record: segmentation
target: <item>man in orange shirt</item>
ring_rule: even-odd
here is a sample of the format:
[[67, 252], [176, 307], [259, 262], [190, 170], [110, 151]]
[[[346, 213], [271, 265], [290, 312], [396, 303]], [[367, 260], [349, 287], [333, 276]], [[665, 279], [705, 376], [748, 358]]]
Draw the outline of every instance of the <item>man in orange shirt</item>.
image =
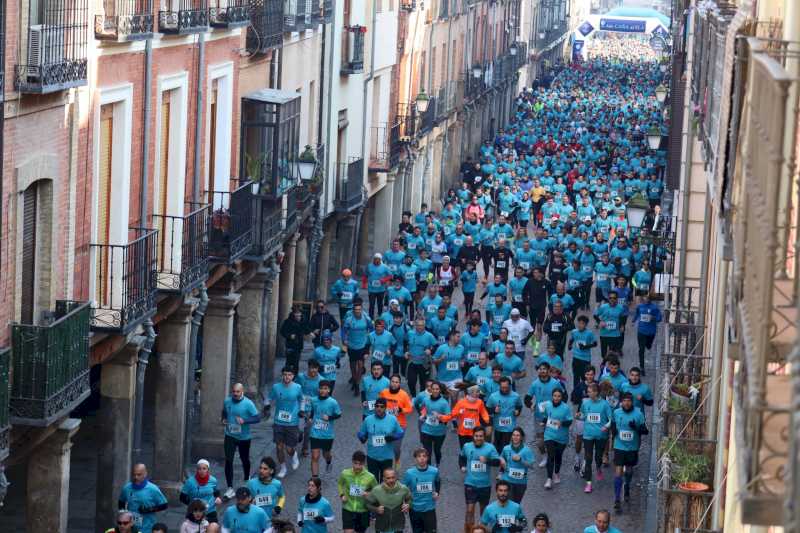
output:
[[[384, 398], [387, 403], [387, 413], [393, 414], [397, 418], [398, 422], [405, 432], [407, 425], [407, 420], [406, 415], [413, 411], [413, 407], [411, 399], [407, 392], [400, 388], [401, 382], [401, 377], [397, 374], [391, 375], [389, 388], [384, 390], [379, 394], [379, 398]], [[394, 467], [396, 471], [400, 468], [400, 458], [402, 447], [402, 438], [393, 441], [394, 457]]]
[[490, 427], [490, 417], [484, 403], [479, 397], [479, 386], [472, 386], [467, 389], [467, 395], [456, 403], [453, 408], [450, 415], [441, 415], [440, 420], [446, 423], [452, 420], [458, 420], [457, 430], [459, 441], [459, 445], [463, 448], [464, 444], [472, 441], [474, 429], [480, 426], [486, 427]]

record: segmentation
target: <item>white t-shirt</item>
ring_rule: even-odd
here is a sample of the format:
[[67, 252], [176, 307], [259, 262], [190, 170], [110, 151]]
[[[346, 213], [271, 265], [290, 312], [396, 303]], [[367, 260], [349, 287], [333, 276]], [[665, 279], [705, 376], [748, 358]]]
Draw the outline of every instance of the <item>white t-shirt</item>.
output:
[[515, 351], [524, 351], [524, 347], [523, 343], [529, 333], [534, 332], [533, 328], [529, 322], [523, 318], [519, 318], [516, 322], [512, 319], [507, 319], [502, 326], [508, 330], [508, 338], [514, 342], [515, 347]]

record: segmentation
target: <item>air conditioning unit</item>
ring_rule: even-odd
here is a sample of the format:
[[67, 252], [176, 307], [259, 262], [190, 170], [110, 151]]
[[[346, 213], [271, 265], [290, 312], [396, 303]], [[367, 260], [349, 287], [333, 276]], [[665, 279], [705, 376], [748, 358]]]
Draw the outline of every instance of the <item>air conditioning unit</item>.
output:
[[45, 25], [33, 25], [29, 27], [28, 46], [28, 64], [30, 68], [28, 75], [32, 77], [40, 77], [40, 68], [47, 64], [59, 63], [63, 60], [64, 44], [63, 32], [61, 28], [55, 28]]

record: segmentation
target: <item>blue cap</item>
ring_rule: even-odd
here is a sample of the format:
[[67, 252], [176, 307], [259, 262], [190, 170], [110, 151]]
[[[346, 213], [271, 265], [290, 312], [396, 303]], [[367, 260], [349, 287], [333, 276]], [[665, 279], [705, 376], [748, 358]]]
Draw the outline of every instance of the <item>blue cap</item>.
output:
[[332, 339], [332, 335], [330, 331], [331, 330], [325, 330], [323, 331], [321, 336], [322, 340], [330, 340]]

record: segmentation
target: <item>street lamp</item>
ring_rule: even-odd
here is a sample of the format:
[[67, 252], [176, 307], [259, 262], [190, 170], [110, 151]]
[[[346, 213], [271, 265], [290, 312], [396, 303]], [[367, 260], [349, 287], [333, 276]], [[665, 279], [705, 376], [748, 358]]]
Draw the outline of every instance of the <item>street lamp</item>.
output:
[[423, 114], [427, 111], [430, 101], [430, 97], [425, 93], [424, 89], [419, 92], [416, 98], [416, 106], [418, 111]]
[[509, 48], [509, 52], [511, 56], [516, 56], [518, 51], [518, 48], [516, 43], [512, 43], [510, 47]]
[[649, 203], [639, 191], [628, 200], [626, 207], [626, 214], [629, 227], [639, 229], [642, 225], [646, 214], [649, 209]]
[[318, 164], [311, 145], [306, 145], [304, 151], [296, 161], [296, 168], [301, 180], [305, 182], [311, 181], [314, 177]]
[[473, 66], [472, 71], [473, 77], [477, 79], [481, 78], [483, 74], [483, 70], [481, 66], [480, 65], [477, 65]]
[[667, 88], [662, 84], [660, 84], [655, 90], [655, 94], [656, 98], [659, 103], [663, 103], [665, 101], [667, 94]]
[[668, 66], [666, 63], [662, 63], [659, 68], [660, 68], [661, 73], [666, 73], [668, 68]]
[[538, 34], [538, 38], [541, 40], [544, 40], [546, 36], [546, 33], [544, 31], [540, 31]]
[[656, 127], [651, 127], [647, 133], [647, 139], [648, 145], [651, 150], [658, 150], [661, 142], [661, 131]]

